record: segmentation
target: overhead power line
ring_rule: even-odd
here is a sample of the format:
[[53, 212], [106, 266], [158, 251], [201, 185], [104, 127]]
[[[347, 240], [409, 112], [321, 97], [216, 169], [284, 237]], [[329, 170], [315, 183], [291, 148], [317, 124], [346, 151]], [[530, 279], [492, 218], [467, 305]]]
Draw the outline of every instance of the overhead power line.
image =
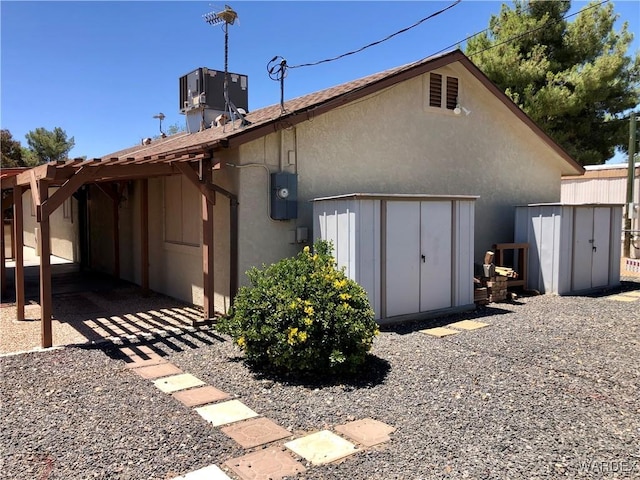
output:
[[455, 2], [442, 9], [427, 16], [407, 27], [395, 32], [380, 40], [373, 42], [355, 50], [347, 52], [338, 56], [314, 62], [301, 64], [287, 67], [291, 69], [312, 66], [313, 66], [334, 61], [360, 52], [366, 49], [380, 44], [394, 37], [410, 30], [416, 27], [424, 22], [441, 14], [459, 4], [463, 0], [456, 0]]

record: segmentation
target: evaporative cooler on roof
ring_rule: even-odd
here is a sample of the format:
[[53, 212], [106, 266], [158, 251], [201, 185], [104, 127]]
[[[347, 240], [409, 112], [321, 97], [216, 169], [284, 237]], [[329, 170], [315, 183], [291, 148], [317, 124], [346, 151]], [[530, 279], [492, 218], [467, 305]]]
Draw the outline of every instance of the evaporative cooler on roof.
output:
[[[179, 78], [179, 111], [187, 116], [187, 127], [190, 132], [199, 131], [202, 122], [207, 129], [218, 115], [225, 113], [224, 83], [225, 72], [201, 67]], [[248, 76], [235, 73], [228, 73], [228, 90], [229, 98], [236, 107], [248, 111]]]

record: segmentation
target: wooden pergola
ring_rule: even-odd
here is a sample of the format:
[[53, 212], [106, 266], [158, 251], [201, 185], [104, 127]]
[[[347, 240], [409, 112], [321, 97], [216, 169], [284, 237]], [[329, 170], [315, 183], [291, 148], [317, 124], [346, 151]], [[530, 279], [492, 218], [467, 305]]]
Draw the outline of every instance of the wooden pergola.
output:
[[[119, 218], [118, 207], [125, 182], [141, 179], [142, 185], [139, 217], [141, 240], [141, 286], [144, 292], [149, 289], [148, 193], [148, 178], [182, 174], [200, 191], [202, 199], [202, 221], [203, 243], [202, 249], [204, 312], [205, 320], [215, 317], [214, 302], [214, 208], [217, 193], [229, 198], [230, 210], [230, 258], [229, 291], [232, 299], [236, 294], [238, 278], [237, 268], [238, 204], [236, 195], [213, 183], [213, 149], [206, 151], [189, 151], [141, 157], [120, 157], [87, 160], [77, 159], [38, 166], [8, 178], [2, 178], [2, 190], [13, 190], [15, 260], [15, 279], [17, 320], [24, 320], [25, 314], [23, 207], [22, 194], [29, 189], [36, 209], [36, 220], [39, 228], [37, 240], [41, 248], [40, 267], [41, 347], [52, 347], [52, 309], [50, 227], [50, 215], [83, 185], [94, 184], [112, 199], [113, 211], [114, 277], [119, 278]], [[3, 268], [1, 281], [5, 284], [6, 273]], [[59, 188], [49, 196], [49, 187]]]

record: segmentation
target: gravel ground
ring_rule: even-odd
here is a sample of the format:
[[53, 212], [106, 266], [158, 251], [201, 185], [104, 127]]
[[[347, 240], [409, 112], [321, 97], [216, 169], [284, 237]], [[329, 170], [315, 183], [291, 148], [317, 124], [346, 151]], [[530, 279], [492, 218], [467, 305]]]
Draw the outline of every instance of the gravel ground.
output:
[[[150, 345], [183, 370], [228, 393], [298, 436], [361, 418], [372, 417], [396, 427], [389, 443], [362, 451], [337, 464], [310, 467], [299, 479], [381, 479], [482, 478], [513, 479], [554, 478], [640, 478], [640, 301], [618, 303], [603, 296], [585, 297], [538, 296], [519, 299], [516, 303], [494, 304], [470, 313], [387, 329], [376, 341], [367, 374], [358, 380], [336, 384], [303, 384], [253, 376], [239, 359], [239, 353], [227, 338], [206, 330], [160, 339]], [[2, 416], [0, 478], [15, 479], [165, 479], [248, 453], [202, 418], [129, 370], [113, 349], [73, 348], [0, 357]], [[417, 330], [462, 319], [478, 319], [492, 326], [439, 339], [422, 334]], [[640, 283], [625, 283], [623, 289], [640, 289]]]

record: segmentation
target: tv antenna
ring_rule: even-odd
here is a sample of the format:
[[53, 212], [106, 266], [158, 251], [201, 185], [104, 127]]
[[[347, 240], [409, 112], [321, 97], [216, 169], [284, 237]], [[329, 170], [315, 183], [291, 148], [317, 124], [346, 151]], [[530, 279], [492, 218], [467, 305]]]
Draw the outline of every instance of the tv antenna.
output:
[[158, 114], [153, 116], [153, 118], [159, 119], [159, 128], [161, 135], [162, 138], [165, 138], [166, 136], [162, 129], [162, 122], [165, 118], [165, 115], [161, 112]]
[[280, 56], [274, 56], [267, 66], [267, 69], [269, 76], [272, 80], [280, 82], [280, 98], [281, 114], [287, 113], [284, 105], [284, 80], [286, 76], [287, 72], [287, 66], [286, 59]]
[[242, 113], [238, 109], [229, 98], [228, 89], [228, 30], [229, 25], [233, 25], [239, 16], [229, 5], [225, 5], [224, 11], [218, 12], [211, 12], [204, 15], [205, 21], [210, 25], [214, 26], [222, 24], [225, 36], [224, 55], [224, 82], [223, 91], [225, 103], [225, 113], [227, 113], [230, 119], [241, 118], [241, 126], [248, 124]]

